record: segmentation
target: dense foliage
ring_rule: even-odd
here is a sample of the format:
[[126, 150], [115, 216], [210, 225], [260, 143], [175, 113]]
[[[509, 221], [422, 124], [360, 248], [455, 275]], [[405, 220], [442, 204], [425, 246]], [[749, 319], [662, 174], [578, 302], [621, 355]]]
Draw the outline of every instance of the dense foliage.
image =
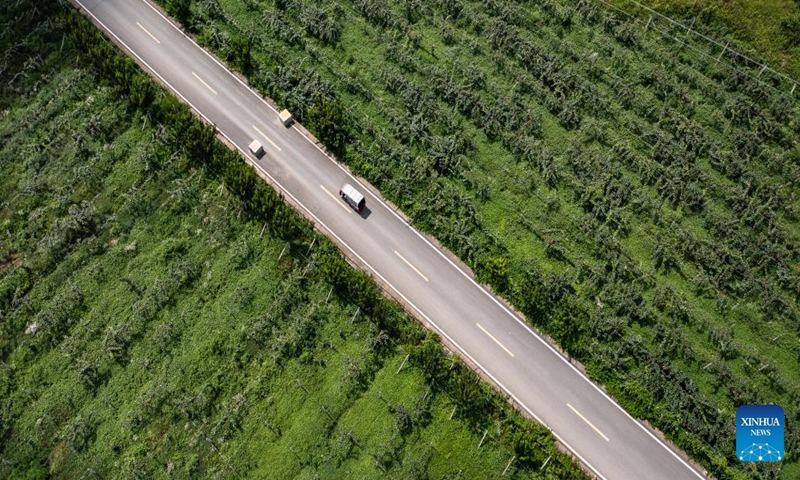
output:
[[234, 154], [215, 141], [213, 132], [147, 78], [78, 13], [58, 5], [20, 0], [0, 6], [0, 17], [14, 35], [3, 36], [2, 116], [0, 127], [0, 478], [127, 478], [196, 477], [311, 478], [316, 477], [495, 478], [505, 469], [516, 478], [581, 478], [580, 470], [558, 451], [546, 429], [520, 417], [506, 402], [442, 349], [440, 343], [383, 296], [369, 277], [352, 269], [331, 244], [316, 234]]
[[773, 68], [796, 79], [800, 79], [800, 2], [796, 0], [773, 0], [759, 1], [745, 0], [733, 2], [727, 2], [723, 0], [646, 0], [641, 2], [632, 0], [609, 0], [610, 3], [631, 14], [636, 15], [644, 22], [653, 16], [653, 12], [639, 6], [643, 4], [659, 13], [680, 20], [699, 34], [714, 37], [719, 43], [731, 45], [739, 51], [752, 57], [762, 57]]
[[[783, 84], [734, 57], [702, 54], [694, 36], [666, 37], [590, 1], [560, 2], [553, 0], [342, 1], [333, 4], [311, 0], [195, 0], [186, 27], [203, 44], [225, 55], [232, 39], [242, 35], [253, 43], [251, 83], [297, 114], [312, 131], [325, 132], [307, 113], [321, 97], [343, 106], [346, 146], [340, 157], [452, 250], [575, 357], [635, 415], [648, 420], [719, 478], [799, 476], [798, 456], [800, 408], [800, 310], [800, 189], [800, 107]], [[781, 466], [740, 464], [734, 453], [735, 407], [744, 403], [779, 403], [787, 409], [787, 457]]]

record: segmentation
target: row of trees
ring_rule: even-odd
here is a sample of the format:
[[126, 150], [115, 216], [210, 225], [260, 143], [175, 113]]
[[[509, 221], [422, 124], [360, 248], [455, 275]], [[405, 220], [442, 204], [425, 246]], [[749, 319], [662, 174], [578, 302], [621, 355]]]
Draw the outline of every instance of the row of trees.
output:
[[[110, 78], [116, 88], [131, 99], [131, 107], [145, 110], [153, 120], [166, 127], [170, 147], [181, 151], [189, 163], [201, 167], [213, 176], [217, 176], [239, 195], [246, 211], [257, 218], [265, 220], [274, 234], [287, 239], [295, 239], [301, 229], [306, 228], [291, 211], [276, 192], [257, 176], [254, 170], [243, 162], [238, 154], [231, 151], [215, 140], [215, 128], [198, 121], [189, 108], [170, 96], [156, 96], [156, 88], [129, 58], [122, 55], [104, 39], [97, 29], [80, 15], [67, 15], [65, 19], [69, 33], [78, 48], [92, 59], [92, 63], [99, 71], [101, 78]], [[327, 119], [332, 115], [323, 105], [315, 115]]]
[[[35, 303], [23, 306], [17, 301], [20, 289], [27, 289], [26, 268], [14, 267], [0, 281], [1, 298], [23, 319], [41, 304], [52, 302], [38, 317], [59, 344], [59, 353], [48, 356], [31, 341], [17, 348], [12, 364], [0, 369], [0, 390], [11, 393], [0, 415], [3, 460], [0, 470], [12, 477], [41, 476], [54, 472], [72, 477], [106, 475], [111, 471], [137, 478], [169, 474], [225, 476], [246, 474], [256, 464], [243, 449], [236, 451], [231, 438], [253, 438], [240, 433], [254, 417], [279, 439], [285, 426], [268, 401], [256, 404], [253, 399], [268, 397], [274, 367], [265, 359], [272, 356], [277, 366], [294, 357], [311, 370], [320, 363], [313, 350], [329, 352], [336, 346], [316, 335], [329, 312], [313, 313], [319, 302], [309, 306], [308, 294], [321, 286], [304, 283], [307, 275], [322, 276], [334, 286], [335, 298], [346, 295], [359, 306], [359, 321], [367, 315], [379, 315], [364, 342], [365, 354], [352, 356], [343, 363], [356, 384], [374, 368], [374, 359], [384, 355], [398, 338], [420, 340], [425, 333], [381, 296], [368, 276], [352, 270], [329, 243], [316, 239], [296, 216], [284, 222], [273, 194], [259, 199], [259, 186], [234, 162], [242, 163], [239, 157], [217, 150], [212, 129], [202, 126], [195, 118], [136, 75], [108, 80], [118, 94], [128, 88], [129, 108], [155, 124], [151, 144], [141, 138], [131, 154], [131, 137], [150, 128], [123, 122], [125, 140], [111, 136], [105, 149], [91, 142], [86, 157], [72, 157], [76, 178], [63, 180], [66, 185], [106, 173], [109, 162], [132, 158], [106, 182], [126, 185], [109, 207], [102, 178], [79, 193], [97, 200], [98, 213], [79, 203], [59, 211], [60, 199], [52, 210], [71, 216], [49, 228], [74, 233], [89, 224], [102, 239], [99, 247], [70, 249], [61, 271], [38, 285]], [[270, 245], [269, 240], [230, 243], [228, 253], [203, 257], [228, 243], [232, 221], [238, 213], [257, 222], [256, 237], [264, 219], [285, 238], [294, 233], [287, 255], [279, 257], [277, 269], [288, 273], [271, 317], [246, 318], [225, 335], [226, 315], [251, 313], [256, 294], [245, 284], [228, 293], [236, 299], [231, 303], [217, 293], [221, 284], [249, 273], [244, 266], [263, 252], [256, 245]], [[580, 478], [580, 470], [556, 449], [547, 432], [512, 414], [500, 397], [492, 400], [499, 417], [511, 418], [501, 440], [515, 450], [521, 464], [539, 468], [552, 455], [547, 471], [561, 478]], [[430, 394], [418, 404], [394, 403], [389, 406], [399, 439], [413, 438], [414, 429], [429, 420]], [[96, 55], [99, 78], [125, 62], [107, 55], [87, 36], [79, 36], [82, 47]], [[474, 392], [492, 393], [461, 365], [458, 374], [470, 379], [452, 395], [466, 406]], [[161, 233], [171, 236], [154, 250], [149, 245], [115, 244], [119, 237], [140, 235], [139, 228], [149, 232], [141, 238], [158, 240]], [[303, 466], [319, 467], [329, 452], [289, 449]], [[61, 284], [64, 277], [103, 293], [87, 298], [69, 282], [63, 282], [63, 295], [49, 296], [45, 283]], [[397, 459], [398, 445], [389, 445], [373, 453], [377, 464], [390, 466]], [[336, 426], [337, 406], [322, 404], [319, 411]], [[343, 451], [359, 447], [356, 437], [342, 430]], [[222, 184], [211, 193], [199, 171], [204, 171]], [[114, 151], [86, 171], [81, 161], [94, 159], [102, 151]], [[211, 330], [197, 328], [204, 314], [215, 317]], [[232, 369], [265, 376], [249, 382]], [[226, 190], [237, 192], [237, 203], [228, 205]], [[318, 438], [308, 439], [307, 445], [319, 451]], [[227, 267], [234, 271], [230, 277], [218, 277]], [[189, 301], [182, 294], [184, 289], [194, 289]], [[129, 217], [148, 219], [132, 226]], [[56, 340], [65, 328], [70, 337]], [[390, 338], [380, 325], [396, 333]], [[170, 171], [187, 176], [172, 179]], [[211, 314], [199, 309], [205, 301]], [[440, 140], [445, 150], [453, 142]], [[114, 311], [113, 319], [99, 313]], [[159, 273], [143, 281], [155, 268]], [[68, 25], [80, 30], [80, 21]], [[80, 320], [80, 329], [68, 328]], [[208, 247], [198, 259], [197, 250]], [[91, 256], [104, 251], [102, 259]]]
[[[245, 166], [236, 155], [228, 153], [212, 143], [213, 130], [199, 125], [191, 116], [188, 110], [171, 102], [166, 105], [160, 104], [158, 108], [162, 119], [175, 126], [174, 132], [181, 131], [185, 153], [189, 157], [204, 158], [203, 168], [225, 180], [234, 192], [243, 198], [246, 208], [253, 211], [259, 218], [267, 217], [268, 224], [284, 238], [291, 238], [293, 231], [281, 225], [275, 228], [276, 216], [269, 217], [270, 209], [275, 208], [253, 183], [250, 168]], [[323, 274], [343, 296], [355, 302], [366, 315], [383, 320], [390, 320], [383, 313], [388, 310], [373, 281], [362, 273], [355, 271], [344, 263], [339, 255], [329, 248], [317, 247], [326, 254], [314, 256], [321, 265]], [[520, 460], [526, 464], [541, 465], [547, 457], [556, 451], [544, 449], [553, 441], [544, 431], [532, 430], [516, 419], [514, 429], [509, 435], [512, 447], [520, 453]], [[458, 400], [464, 407], [466, 416], [485, 425], [488, 420], [482, 407], [481, 396], [473, 396], [472, 392], [483, 391], [482, 396], [493, 396], [465, 366], [460, 364], [453, 378], [453, 395], [458, 395]], [[573, 476], [579, 476], [578, 470], [562, 454], [558, 454], [561, 469]], [[325, 108], [336, 108], [324, 105], [320, 107], [314, 105], [308, 112], [309, 118], [331, 116]], [[400, 333], [396, 324], [380, 322], [379, 327], [393, 335]], [[97, 56], [102, 65], [114, 64], [101, 54]], [[432, 346], [439, 345], [438, 340], [431, 340], [436, 343], [428, 343], [427, 353], [434, 355]], [[500, 412], [503, 408], [496, 398], [494, 410]], [[449, 198], [453, 195], [434, 195], [434, 199]], [[145, 88], [138, 81], [134, 88]], [[140, 95], [136, 98], [149, 98], [151, 95]], [[120, 77], [124, 83], [129, 76]], [[140, 104], [141, 108], [148, 108], [147, 104]], [[445, 372], [451, 372], [446, 368], [441, 368]]]
[[[504, 260], [503, 243], [481, 224], [473, 198], [491, 199], [484, 186], [472, 173], [469, 153], [457, 162], [434, 163], [461, 167], [437, 169], [429, 159], [427, 139], [442, 133], [430, 130], [438, 123], [419, 121], [418, 112], [429, 111], [438, 120], [441, 102], [456, 109], [474, 124], [540, 172], [549, 186], [568, 190], [589, 216], [562, 230], [566, 238], [579, 238], [578, 242], [554, 242], [551, 234], [543, 235], [552, 257], [580, 266], [587, 246], [593, 266], [579, 282], [589, 282], [613, 315], [591, 316], [594, 300], [581, 289], [580, 301], [567, 300], [551, 326], [547, 317], [536, 323], [567, 345], [572, 332], [578, 331], [578, 345], [569, 347], [591, 364], [637, 363], [636, 349], [651, 347], [664, 362], [693, 350], [680, 348], [681, 341], [697, 342], [681, 328], [692, 324], [693, 312], [680, 302], [694, 291], [681, 288], [679, 295], [667, 295], [648, 306], [648, 291], [661, 283], [647, 264], [642, 268], [620, 240], [636, 221], [680, 231], [678, 211], [693, 211], [705, 219], [708, 202], [719, 198], [709, 186], [715, 175], [698, 166], [720, 146], [736, 145], [734, 158], [747, 158], [759, 144], [742, 132], [732, 144], [737, 129], [747, 130], [733, 120], [738, 104], [731, 102], [730, 117], [703, 118], [704, 110], [685, 100], [692, 98], [722, 110], [730, 96], [713, 91], [723, 77], [711, 79], [680, 62], [694, 62], [681, 51], [673, 61], [666, 48], [646, 36], [627, 36], [624, 24], [594, 12], [585, 15], [621, 40], [598, 47], [597, 41], [583, 45], [563, 38], [559, 30], [544, 25], [531, 35], [518, 7], [506, 2], [494, 2], [483, 13], [463, 2], [450, 2], [439, 7], [453, 15], [447, 25], [459, 32], [449, 41], [461, 54], [490, 55], [504, 74], [517, 79], [523, 105], [544, 105], [564, 127], [579, 128], [584, 147], [551, 154], [552, 144], [524, 121], [507, 121], [502, 110], [514, 111], [515, 97], [505, 95], [477, 65], [473, 68], [443, 68], [432, 66], [420, 44], [404, 34], [412, 28], [401, 20], [381, 21], [373, 6], [362, 2], [356, 10], [379, 29], [378, 39], [387, 44], [384, 57], [397, 66], [361, 76], [381, 83], [403, 109], [381, 108], [392, 120], [392, 129], [383, 128], [380, 119], [363, 127], [353, 118], [348, 119], [355, 146], [346, 150], [346, 160], [414, 215], [418, 222], [444, 240], [445, 244], [476, 266], [481, 278], [489, 278], [498, 290], [509, 293], [520, 280], [519, 266]], [[680, 239], [664, 236], [652, 239], [654, 272], [692, 272], [696, 264], [708, 262], [723, 277], [737, 271], [734, 257], [694, 259], [682, 256]], [[552, 1], [541, 6], [564, 28], [585, 21]], [[667, 318], [678, 323], [658, 331], [655, 340], [625, 336], [632, 321], [656, 330]], [[739, 78], [730, 88], [743, 89], [779, 113], [779, 101]], [[715, 296], [714, 276], [704, 273], [687, 281], [699, 294]], [[627, 338], [613, 349], [587, 341], [592, 324], [603, 325], [604, 339]], [[623, 81], [605, 72], [627, 69], [638, 82]], [[439, 197], [436, 211], [413, 211], [420, 197], [425, 205]], [[281, 51], [281, 64], [292, 63], [302, 52]], [[461, 181], [469, 188], [467, 197], [446, 184]], [[413, 186], [422, 178], [438, 178], [430, 188]], [[654, 59], [666, 63], [666, 68], [639, 68]], [[662, 198], [675, 208], [665, 214], [658, 199]], [[623, 397], [636, 398], [635, 388], [624, 392], [613, 386]], [[618, 118], [625, 120], [622, 127], [600, 122]], [[586, 78], [607, 82], [600, 89]], [[621, 48], [627, 42], [638, 45], [634, 51]], [[710, 124], [716, 125], [709, 136], [703, 133]], [[692, 401], [704, 402], [696, 390]], [[367, 101], [380, 95], [360, 95]], [[466, 8], [471, 15], [458, 15]], [[660, 381], [673, 381], [665, 374]], [[592, 57], [592, 48], [602, 53]]]
[[[359, 306], [360, 313], [376, 323], [376, 329], [386, 332], [391, 339], [396, 339], [400, 344], [409, 345], [411, 361], [424, 375], [432, 393], [440, 392], [446, 394], [454, 403], [456, 416], [465, 420], [473, 431], [480, 433], [499, 421], [502, 442], [512, 447], [520, 463], [529, 468], [541, 468], [548, 457], [553, 456], [549, 469], [562, 478], [580, 478], [582, 474], [566, 456], [553, 448], [553, 438], [544, 427], [522, 420], [517, 413], [512, 413], [504, 399], [476, 376], [466, 365], [444, 352], [439, 337], [425, 332], [407, 317], [398, 313], [380, 293], [371, 279], [363, 273], [350, 268], [327, 240], [320, 240], [319, 246], [315, 248], [314, 261], [323, 276], [340, 296]], [[424, 409], [415, 408], [410, 411], [403, 405], [389, 405], [395, 417], [400, 440], [411, 424], [418, 425], [427, 421]], [[577, 322], [568, 316], [566, 306], [555, 321], [566, 339], [576, 337]], [[565, 292], [554, 292], [543, 301], [561, 301]], [[391, 464], [390, 458], [381, 456], [375, 460], [388, 468]], [[362, 367], [352, 360], [350, 370], [361, 371]]]
[[[665, 198], [674, 204], [684, 203], [691, 209], [701, 211], [706, 203], [701, 189], [695, 184], [699, 179], [697, 168], [689, 166], [684, 170], [664, 169], [655, 164], [643, 164], [649, 167], [644, 178], [649, 180]], [[658, 140], [655, 147], [656, 159], [662, 164], [673, 167], [676, 159], [683, 159], [688, 154], [703, 154], [708, 151], [708, 143], [699, 127], [682, 119], [680, 114], [675, 113], [670, 116], [661, 116], [661, 122], [678, 138], [683, 142], [679, 153], [676, 145], [672, 147], [667, 139]], [[660, 250], [657, 254], [658, 264], [673, 265], [676, 261], [674, 255], [664, 256], [664, 250]], [[549, 179], [558, 178], [558, 171], [551, 167], [541, 170], [546, 173]], [[589, 210], [595, 210], [594, 203], [605, 196], [600, 193], [587, 203]], [[406, 65], [411, 65], [413, 70], [420, 70], [418, 62], [410, 60], [404, 60]], [[398, 90], [397, 83], [404, 83], [395, 74], [391, 89]], [[665, 177], [666, 172], [674, 172], [674, 178]], [[670, 95], [670, 89], [658, 88], [657, 91], [663, 91]], [[606, 212], [609, 208], [600, 208], [598, 212]], [[574, 164], [581, 164], [581, 160], [575, 160]], [[660, 76], [662, 85], [666, 80]], [[498, 29], [504, 32], [509, 29]], [[601, 217], [605, 217], [605, 213], [601, 213]], [[619, 215], [611, 215], [616, 219]], [[550, 179], [549, 184], [555, 183]], [[440, 85], [444, 82], [436, 82]], [[405, 56], [410, 59], [414, 57]], [[397, 57], [388, 57], [392, 59]]]
[[479, 379], [473, 371], [460, 361], [444, 354], [437, 336], [428, 334], [411, 352], [411, 358], [414, 363], [426, 377], [431, 389], [446, 393], [454, 403], [454, 414], [468, 423], [475, 433], [483, 433], [491, 428], [498, 428], [501, 441], [512, 448], [518, 461], [526, 467], [541, 470], [549, 459], [548, 474], [555, 475], [559, 478], [582, 478], [583, 474], [564, 454], [553, 449], [553, 437], [545, 427], [522, 420], [518, 413], [509, 410], [503, 398]]

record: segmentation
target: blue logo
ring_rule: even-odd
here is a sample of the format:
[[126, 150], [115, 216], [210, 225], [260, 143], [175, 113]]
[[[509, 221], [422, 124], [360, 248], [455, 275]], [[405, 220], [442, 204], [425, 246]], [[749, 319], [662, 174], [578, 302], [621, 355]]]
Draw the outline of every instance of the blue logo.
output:
[[740, 461], [753, 462], [774, 462], [781, 461], [785, 455], [784, 448], [784, 410], [779, 405], [743, 405], [737, 409], [736, 418], [736, 442], [737, 456]]

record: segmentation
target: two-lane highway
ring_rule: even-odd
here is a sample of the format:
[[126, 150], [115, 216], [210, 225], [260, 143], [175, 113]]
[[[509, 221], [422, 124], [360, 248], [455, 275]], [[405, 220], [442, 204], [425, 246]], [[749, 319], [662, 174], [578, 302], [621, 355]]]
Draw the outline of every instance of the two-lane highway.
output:
[[[73, 0], [100, 26], [163, 83], [211, 123], [317, 223], [413, 309], [531, 415], [550, 428], [559, 440], [601, 479], [662, 479], [705, 478], [628, 414], [498, 301], [336, 162], [326, 156], [298, 128], [285, 128], [272, 107], [184, 34], [145, 0]], [[359, 215], [338, 198], [339, 188], [348, 181], [367, 196], [367, 210]], [[246, 147], [255, 138], [263, 144], [266, 154], [259, 160], [249, 154]]]

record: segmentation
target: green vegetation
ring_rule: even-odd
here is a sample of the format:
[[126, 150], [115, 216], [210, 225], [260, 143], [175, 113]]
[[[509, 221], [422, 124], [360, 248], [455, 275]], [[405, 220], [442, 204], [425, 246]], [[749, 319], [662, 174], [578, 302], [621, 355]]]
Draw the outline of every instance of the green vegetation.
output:
[[[800, 79], [800, 0], [736, 0], [732, 1], [712, 0], [646, 0], [639, 2], [660, 13], [677, 19], [705, 34], [710, 34], [723, 44], [731, 40], [731, 46], [751, 56], [763, 58], [769, 66], [796, 79]], [[615, 5], [625, 11], [639, 15], [645, 22], [651, 14], [636, 7], [630, 0], [609, 0]]]
[[[591, 2], [476, 0], [410, 1], [194, 0], [186, 27], [203, 44], [227, 59], [238, 37], [250, 41], [250, 83], [289, 109], [312, 130], [327, 138], [334, 125], [347, 138], [341, 158], [476, 270], [477, 274], [524, 312], [532, 324], [551, 335], [632, 413], [649, 421], [719, 478], [798, 478], [800, 438], [800, 342], [800, 189], [800, 108], [786, 85], [734, 58], [703, 55], [694, 36], [672, 40]], [[787, 408], [787, 458], [780, 466], [740, 464], [734, 453], [734, 413], [739, 404], [775, 402]], [[339, 104], [344, 118], [335, 125], [310, 112], [321, 103]]]
[[369, 277], [350, 268], [330, 243], [315, 234], [241, 159], [213, 139], [213, 130], [198, 123], [186, 108], [155, 86], [76, 12], [56, 4], [20, 0], [0, 6], [4, 26], [0, 140], [0, 478], [378, 478], [496, 478], [507, 466], [510, 478], [582, 478], [580, 470], [557, 450], [546, 429], [522, 418], [462, 364], [445, 354], [437, 339], [382, 296]]

